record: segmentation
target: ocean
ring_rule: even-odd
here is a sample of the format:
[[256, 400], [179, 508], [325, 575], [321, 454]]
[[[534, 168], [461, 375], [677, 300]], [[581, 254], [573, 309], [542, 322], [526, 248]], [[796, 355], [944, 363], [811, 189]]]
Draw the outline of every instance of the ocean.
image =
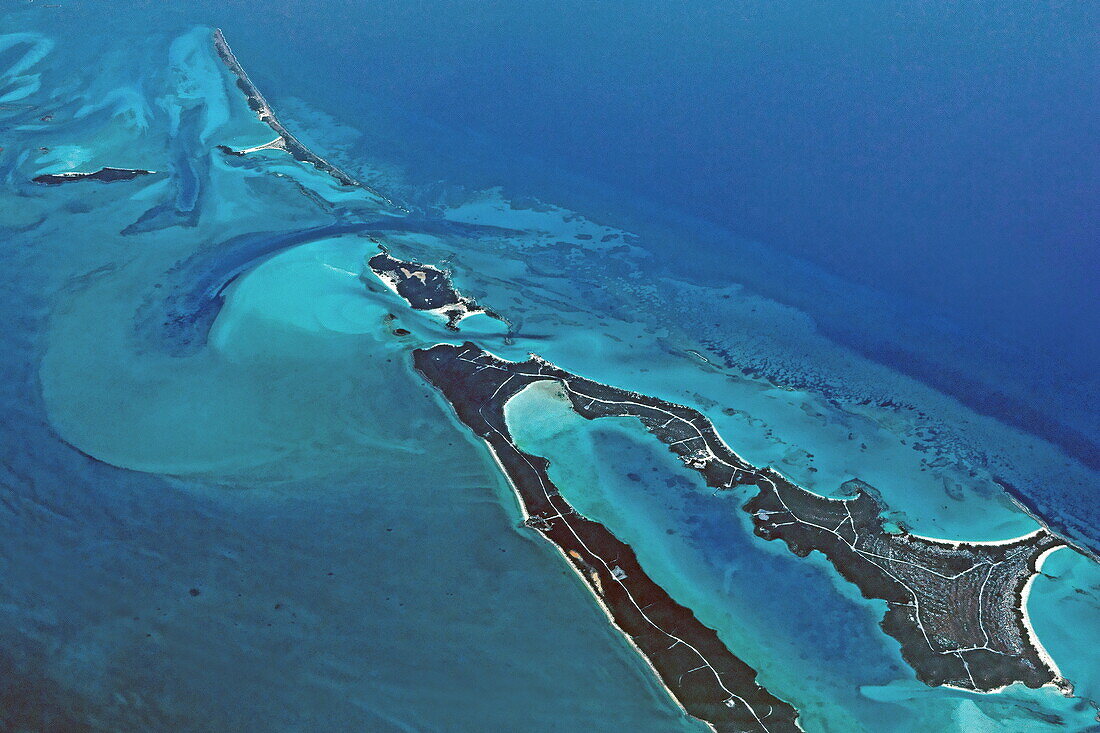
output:
[[[827, 496], [855, 477], [877, 487], [895, 521], [926, 537], [1007, 540], [1048, 524], [1082, 549], [1055, 551], [1034, 583], [1029, 609], [1036, 632], [1078, 696], [1014, 686], [989, 696], [923, 686], [878, 625], [885, 605], [865, 599], [819, 556], [802, 559], [755, 537], [734, 496], [716, 496], [634, 424], [584, 421], [535, 389], [509, 403], [509, 423], [522, 448], [551, 459], [551, 475], [570, 502], [633, 546], [646, 570], [759, 672], [762, 685], [800, 709], [805, 730], [1087, 730], [1097, 722], [1100, 615], [1096, 305], [1096, 9], [1086, 5], [829, 4], [753, 3], [576, 3], [140, 2], [62, 0], [0, 7], [0, 313], [4, 313], [0, 415], [0, 727], [15, 730], [696, 730], [554, 551], [522, 529], [514, 497], [493, 461], [410, 366], [411, 348], [472, 338], [505, 359], [536, 353], [582, 376], [699, 408], [739, 453]], [[459, 289], [509, 319], [469, 318], [455, 334], [361, 273], [380, 242], [399, 255], [448, 266]], [[216, 26], [288, 129], [312, 150], [378, 191], [349, 188], [278, 150], [225, 156], [272, 140], [212, 48]], [[34, 176], [109, 166], [153, 171], [131, 181], [34, 184]]]

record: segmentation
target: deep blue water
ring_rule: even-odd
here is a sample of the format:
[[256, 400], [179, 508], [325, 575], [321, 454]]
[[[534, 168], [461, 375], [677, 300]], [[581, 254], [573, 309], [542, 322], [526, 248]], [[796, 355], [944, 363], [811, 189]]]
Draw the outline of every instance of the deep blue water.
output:
[[[967, 326], [982, 326], [1053, 350], [1082, 365], [1096, 365], [1096, 344], [1080, 336], [1099, 325], [1091, 276], [1096, 267], [1098, 169], [1096, 6], [1088, 3], [899, 3], [695, 2], [556, 2], [441, 2], [397, 7], [326, 1], [269, 16], [272, 42], [315, 51], [298, 70], [342, 105], [368, 92], [447, 126], [481, 133], [518, 152], [613, 186], [639, 192], [744, 235], [798, 253], [855, 278], [943, 307]], [[313, 21], [325, 27], [326, 43], [318, 48]], [[346, 12], [348, 23], [331, 22]]]
[[[224, 25], [272, 98], [300, 97], [350, 123], [373, 118], [380, 107], [402, 116], [417, 130], [416, 145], [381, 151], [375, 137], [362, 144], [361, 154], [405, 162], [421, 179], [443, 178], [472, 185], [503, 185], [591, 211], [599, 200], [620, 219], [629, 208], [652, 224], [655, 209], [698, 220], [701, 229], [674, 268], [719, 281], [744, 281], [745, 274], [722, 240], [744, 237], [814, 263], [846, 280], [888, 294], [898, 315], [882, 335], [866, 313], [881, 306], [853, 290], [850, 304], [822, 306], [813, 292], [767, 293], [810, 311], [826, 331], [877, 359], [951, 391], [979, 409], [1050, 438], [1080, 460], [1097, 462], [1094, 395], [1028, 404], [1029, 383], [1092, 381], [1098, 365], [1096, 271], [1098, 234], [1097, 9], [1090, 3], [921, 3], [667, 2], [436, 2], [397, 6], [328, 0], [257, 10], [250, 2], [211, 14], [211, 22]], [[994, 389], [973, 380], [974, 366], [990, 366]], [[647, 244], [660, 254], [664, 241], [651, 236]]]
[[[952, 515], [955, 532], [997, 533], [1007, 503], [987, 478], [1007, 451], [1019, 494], [1071, 537], [1097, 543], [1093, 476], [1048, 445], [1008, 438], [968, 412], [928, 399], [949, 430], [923, 433], [914, 414], [835, 395], [853, 375], [893, 396], [898, 381], [834, 347], [837, 340], [1052, 442], [1096, 468], [1095, 238], [1095, 10], [1082, 6], [855, 5], [433, 2], [410, 5], [62, 0], [63, 6], [21, 5], [0, 33], [42, 32], [0, 56], [0, 73], [29, 49], [55, 47], [23, 77], [0, 77], [0, 91], [16, 102], [0, 111], [2, 267], [0, 357], [11, 377], [0, 386], [0, 617], [0, 715], [108, 717], [119, 727], [244, 727], [275, 716], [382, 729], [492, 728], [522, 717], [579, 731], [604, 718], [632, 730], [689, 727], [550, 551], [516, 532], [513, 500], [478, 443], [469, 443], [409, 366], [382, 315], [393, 310], [424, 344], [455, 336], [411, 319], [385, 291], [356, 277], [373, 233], [414, 257], [454, 266], [459, 286], [521, 323], [519, 345], [614, 382], [715, 410], [730, 404], [729, 438], [812, 480], [822, 492], [875, 467], [893, 508], [905, 504], [917, 522]], [[245, 66], [296, 135], [340, 164], [410, 206], [408, 219], [383, 219], [373, 200], [279, 154], [225, 158], [214, 145], [267, 140], [211, 51], [205, 26], [222, 26]], [[847, 617], [818, 569], [788, 606], [819, 609], [817, 624], [791, 624], [792, 649], [817, 663], [846, 653], [814, 630]], [[708, 515], [715, 502], [668, 494], [670, 517], [684, 510], [720, 569], [754, 539]], [[1091, 665], [1058, 630], [1067, 618], [1095, 619], [1095, 603], [1052, 575], [1047, 634], [1073, 669]], [[133, 182], [37, 188], [36, 173], [103, 164], [150, 166], [166, 176]], [[541, 233], [524, 193], [642, 235], [570, 228], [573, 214]], [[464, 191], [501, 184], [516, 206], [475, 225], [459, 216]], [[901, 691], [877, 665], [870, 692], [845, 677], [845, 696], [925, 702], [928, 690]], [[982, 710], [1035, 705], [1041, 715], [1086, 703], [1007, 694], [982, 699]], [[740, 377], [736, 367], [756, 358], [784, 364], [790, 390]], [[811, 573], [784, 553], [755, 565], [766, 575]], [[730, 361], [724, 373], [683, 355], [689, 346]], [[870, 622], [849, 649], [879, 649]], [[939, 717], [968, 706], [953, 700], [934, 710]], [[922, 725], [900, 714], [893, 727]], [[562, 721], [558, 699], [576, 711]]]
[[[296, 98], [366, 132], [345, 157], [403, 164], [417, 183], [441, 179], [475, 188], [499, 185], [652, 231], [644, 245], [661, 255], [676, 237], [674, 270], [718, 282], [750, 281], [730, 242], [748, 240], [806, 261], [853, 285], [843, 303], [773, 281], [753, 283], [761, 292], [809, 312], [832, 337], [956, 396], [981, 411], [1043, 436], [1094, 468], [1100, 460], [1096, 403], [1100, 316], [1094, 274], [1100, 266], [1097, 196], [1100, 189], [1098, 10], [1090, 3], [892, 3], [700, 2], [588, 3], [564, 0], [366, 4], [349, 0], [268, 3], [240, 0], [230, 3], [112, 3], [108, 19], [124, 30], [138, 7], [163, 24], [223, 26], [251, 74], [278, 108]], [[103, 5], [96, 3], [69, 7], [103, 23]], [[1060, 396], [1036, 395], [1035, 385], [1063, 385]], [[884, 297], [893, 315], [881, 324]]]

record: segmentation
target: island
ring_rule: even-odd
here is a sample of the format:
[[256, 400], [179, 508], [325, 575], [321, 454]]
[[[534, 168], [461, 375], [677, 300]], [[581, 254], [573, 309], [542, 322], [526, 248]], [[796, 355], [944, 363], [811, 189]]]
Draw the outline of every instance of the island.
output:
[[221, 29], [215, 29], [213, 39], [216, 52], [235, 77], [237, 86], [246, 96], [249, 107], [257, 114], [258, 118], [272, 129], [276, 135], [276, 139], [261, 145], [237, 151], [225, 145], [219, 145], [218, 149], [226, 154], [238, 156], [265, 149], [279, 149], [288, 153], [294, 158], [330, 175], [342, 185], [363, 188], [386, 203], [399, 208], [391, 200], [357, 180], [336, 166], [313, 152], [284, 127], [265, 98], [249, 77], [237, 59], [229, 45]]
[[747, 731], [780, 733], [799, 730], [796, 709], [756, 683], [756, 672], [727, 648], [715, 631], [699, 621], [691, 610], [675, 602], [641, 567], [633, 550], [601, 524], [579, 514], [549, 479], [547, 459], [522, 452], [514, 442], [505, 421], [504, 408], [509, 399], [534, 382], [546, 379], [569, 380], [573, 377], [538, 359], [522, 363], [506, 362], [468, 343], [462, 346], [443, 344], [413, 351], [415, 368], [445, 397], [463, 424], [485, 441], [516, 494], [526, 525], [553, 544], [592, 592], [609, 618], [646, 660], [672, 696], [685, 711], [720, 732]]
[[[508, 398], [537, 380], [557, 380], [573, 410], [586, 419], [633, 416], [688, 467], [700, 473], [707, 485], [723, 492], [745, 486], [757, 489], [742, 507], [751, 515], [757, 536], [782, 541], [800, 558], [819, 550], [865, 597], [885, 600], [888, 609], [880, 626], [901, 644], [902, 655], [923, 682], [932, 686], [944, 685], [980, 692], [992, 692], [1016, 682], [1035, 688], [1052, 683], [1068, 695], [1073, 691], [1039, 643], [1027, 617], [1027, 590], [1047, 553], [1068, 544], [1045, 528], [1005, 542], [956, 542], [920, 537], [887, 524], [882, 518], [884, 507], [871, 488], [856, 481], [852, 498], [829, 499], [799, 487], [774, 470], [754, 467], [725, 444], [709, 419], [695, 409], [581, 378], [535, 356], [524, 362], [505, 361], [468, 342], [462, 346], [439, 345], [415, 355], [417, 369], [446, 394], [462, 420], [488, 441], [525, 505], [535, 529], [555, 527], [562, 501], [541, 502], [523, 482], [545, 485], [545, 460], [519, 454], [496, 416]], [[482, 393], [488, 384], [495, 386], [487, 399]]]
[[152, 174], [156, 171], [140, 169], [132, 169], [109, 167], [105, 167], [93, 172], [84, 172], [70, 171], [52, 174], [38, 175], [31, 180], [36, 184], [53, 185], [85, 180], [92, 180], [106, 183], [118, 181], [132, 180], [138, 177]]
[[480, 313], [508, 324], [501, 316], [478, 305], [475, 300], [459, 293], [455, 288], [448, 273], [431, 266], [412, 261], [398, 259], [390, 255], [384, 246], [379, 245], [381, 252], [368, 260], [369, 269], [385, 284], [406, 301], [411, 308], [432, 313], [442, 318], [448, 329], [458, 331], [458, 325], [464, 318]]

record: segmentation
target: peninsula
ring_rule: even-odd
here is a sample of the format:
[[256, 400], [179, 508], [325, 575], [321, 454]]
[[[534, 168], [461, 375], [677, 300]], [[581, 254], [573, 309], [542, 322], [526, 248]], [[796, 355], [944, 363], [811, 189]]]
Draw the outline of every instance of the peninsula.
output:
[[573, 377], [538, 359], [520, 363], [502, 361], [469, 343], [462, 346], [444, 345], [414, 351], [415, 368], [443, 394], [461, 421], [485, 441], [515, 491], [525, 518], [524, 524], [554, 544], [596, 597], [610, 619], [651, 666], [672, 696], [687, 712], [721, 733], [744, 731], [779, 733], [798, 730], [796, 710], [756, 683], [756, 671], [729, 651], [715, 631], [700, 623], [691, 610], [677, 603], [644, 572], [630, 546], [617, 539], [606, 527], [577, 513], [550, 480], [547, 459], [522, 452], [514, 443], [505, 421], [504, 408], [509, 399], [535, 381]]
[[928, 685], [947, 685], [982, 692], [994, 692], [1016, 681], [1033, 688], [1052, 683], [1067, 693], [1071, 690], [1037, 640], [1027, 619], [1026, 590], [1046, 554], [1067, 544], [1044, 528], [1014, 540], [994, 543], [955, 543], [884, 530], [883, 504], [862, 488], [852, 498], [830, 499], [799, 488], [773, 470], [757, 471], [752, 480], [761, 491], [743, 507], [752, 514], [756, 534], [766, 539], [780, 539], [800, 558], [815, 550], [822, 552], [845, 578], [859, 587], [866, 597], [886, 600], [888, 608], [881, 625], [885, 632], [902, 643], [902, 655]]
[[[556, 526], [561, 499], [556, 493], [553, 505], [528, 499], [525, 472], [532, 469], [546, 483], [544, 459], [509, 456], [519, 454], [496, 415], [508, 398], [537, 380], [557, 380], [575, 412], [585, 418], [634, 416], [687, 466], [701, 473], [707, 485], [725, 491], [748, 485], [757, 490], [742, 508], [752, 516], [757, 536], [782, 540], [800, 558], [815, 550], [821, 551], [847, 580], [857, 585], [865, 597], [886, 600], [888, 608], [881, 628], [901, 643], [903, 656], [926, 685], [945, 685], [987, 693], [1019, 681], [1033, 689], [1050, 683], [1069, 693], [1071, 689], [1036, 639], [1027, 618], [1026, 591], [1045, 554], [1067, 543], [1045, 529], [1005, 542], [964, 543], [923, 538], [900, 531], [888, 531], [881, 517], [884, 506], [864, 488], [850, 498], [830, 500], [797, 486], [772, 469], [753, 467], [725, 444], [710, 421], [697, 410], [578, 377], [534, 356], [526, 362], [505, 362], [469, 342], [461, 346], [441, 345], [415, 353], [417, 368], [448, 397], [461, 419], [489, 442], [519, 494], [536, 528]], [[487, 399], [482, 393], [490, 384], [494, 386]]]

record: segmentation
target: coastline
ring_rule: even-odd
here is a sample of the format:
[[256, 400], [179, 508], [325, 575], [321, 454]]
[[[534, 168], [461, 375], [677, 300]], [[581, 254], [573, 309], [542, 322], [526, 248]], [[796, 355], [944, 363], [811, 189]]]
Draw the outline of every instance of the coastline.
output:
[[[1037, 576], [1032, 563], [1039, 553], [1068, 546], [1063, 540], [1044, 529], [1009, 542], [973, 543], [936, 542], [912, 535], [883, 533], [882, 504], [862, 490], [853, 499], [829, 499], [798, 487], [773, 469], [766, 469], [768, 487], [745, 504], [744, 509], [752, 514], [756, 533], [765, 539], [781, 539], [799, 557], [820, 550], [846, 580], [856, 585], [866, 597], [887, 600], [888, 609], [881, 623], [882, 630], [902, 643], [902, 657], [916, 670], [919, 678], [931, 686], [948, 686], [988, 695], [1018, 681], [1032, 688], [1064, 684], [1060, 673], [1025, 626], [1026, 604], [1020, 595], [1024, 584]], [[984, 577], [977, 592], [965, 576], [984, 567]], [[950, 669], [945, 661], [948, 656], [956, 657], [962, 668]], [[994, 577], [994, 590], [987, 594], [985, 588]], [[788, 506], [796, 500], [803, 502], [796, 511]], [[993, 570], [1005, 565], [1009, 568], [995, 576]], [[1005, 591], [1011, 592], [1011, 604], [1006, 603]], [[987, 619], [995, 619], [993, 628], [986, 627]], [[842, 517], [834, 530], [830, 528], [838, 516]], [[834, 507], [833, 515], [826, 514], [825, 507]], [[929, 592], [938, 587], [942, 597]]]
[[[1022, 398], [999, 401], [975, 398], [974, 384], [924, 381], [925, 370], [914, 368], [912, 360], [887, 349], [890, 343], [882, 338], [860, 339], [836, 325], [849, 322], [854, 314], [823, 309], [801, 294], [825, 291], [836, 301], [847, 288], [842, 278], [707, 223], [657, 206], [633, 206], [620, 195], [605, 207], [592, 205], [605, 192], [585, 181], [571, 180], [586, 196], [569, 196], [567, 187], [538, 193], [537, 201], [549, 199], [583, 212], [598, 212], [600, 221], [614, 221], [637, 236], [630, 241], [667, 263], [673, 278], [696, 277], [719, 290], [729, 284], [718, 282], [710, 272], [700, 272], [705, 259], [671, 257], [653, 242], [680, 241], [686, 244], [710, 241], [748, 261], [743, 275], [732, 278], [745, 292], [812, 317], [822, 340], [865, 361], [875, 372], [846, 371], [844, 360], [815, 364], [804, 361], [804, 352], [786, 353], [782, 342], [768, 342], [764, 350], [755, 343], [732, 349], [720, 331], [699, 318], [691, 347], [706, 354], [712, 364], [783, 387], [811, 391], [827, 399], [856, 404], [887, 404], [898, 411], [908, 411], [937, 432], [947, 432], [952, 443], [993, 475], [1011, 475], [1037, 499], [1031, 502], [1059, 534], [1090, 550], [1097, 559], [1091, 524], [1080, 514], [1063, 516], [1058, 507], [1066, 505], [1040, 486], [1045, 471], [1026, 461], [1011, 461], [1006, 456], [1019, 456], [1019, 445], [1001, 442], [1007, 431], [1072, 455], [1057, 431], [1046, 430], [1046, 423], [1030, 422], [1019, 408]], [[970, 425], [954, 415], [955, 405], [999, 427], [992, 435], [980, 422]], [[1072, 485], [1083, 488], [1089, 481], [1077, 472], [1086, 465], [1076, 457]], [[515, 185], [505, 187], [516, 199], [531, 200], [526, 187]], [[676, 308], [681, 318], [691, 320], [695, 315], [690, 308]], [[983, 378], [980, 393], [991, 393], [996, 385]], [[716, 315], [725, 315], [718, 302], [708, 304]], [[882, 295], [877, 301], [885, 311], [889, 306], [889, 300]], [[880, 379], [886, 372], [892, 372], [896, 382]], [[762, 324], [752, 321], [745, 324], [749, 328]], [[686, 263], [691, 267], [687, 273], [679, 265]]]
[[457, 332], [462, 321], [471, 316], [482, 314], [508, 325], [504, 318], [495, 312], [481, 306], [472, 298], [463, 295], [454, 287], [450, 272], [414, 261], [398, 259], [392, 256], [384, 245], [378, 244], [380, 252], [367, 260], [368, 269], [389, 289], [404, 300], [408, 306], [415, 310], [427, 312], [441, 319], [448, 330]]
[[[987, 547], [1027, 538], [1035, 524], [991, 483], [956, 434], [914, 429], [923, 416], [871, 402], [866, 408], [833, 402], [827, 394], [780, 392], [687, 336], [692, 311], [674, 310], [673, 286], [693, 302], [700, 327], [718, 320], [730, 338], [716, 340], [735, 360], [742, 342], [760, 339], [742, 365], [773, 352], [778, 370], [835, 377], [838, 390], [863, 384], [833, 365], [831, 346], [791, 333], [792, 351], [805, 346], [804, 373], [781, 359], [782, 318], [737, 319], [750, 305], [736, 288], [696, 288], [690, 282], [659, 288], [663, 264], [649, 268], [629, 234], [601, 245], [603, 232], [571, 223], [482, 241], [458, 231], [420, 237], [414, 216], [449, 218], [446, 202], [461, 197], [403, 183], [391, 156], [320, 110], [335, 79], [302, 67], [292, 83], [285, 48], [297, 43], [227, 18], [221, 22], [301, 142], [399, 200], [426, 207], [395, 223], [395, 252], [439, 267], [472, 296], [515, 317], [517, 343], [501, 343], [495, 322], [479, 318], [448, 334], [433, 312], [411, 312], [394, 288], [380, 288], [358, 254], [320, 273], [281, 261], [252, 276], [281, 245], [276, 240], [301, 229], [359, 223], [377, 208], [370, 197], [287, 155], [282, 138], [260, 125], [209, 41], [210, 28], [191, 29], [177, 42], [163, 28], [127, 18], [129, 28], [146, 27], [125, 54], [93, 54], [78, 31], [41, 65], [43, 91], [31, 97], [58, 115], [38, 131], [13, 124], [4, 158], [16, 204], [5, 299], [16, 318], [6, 339], [11, 379], [6, 432], [32, 452], [11, 464], [35, 486], [8, 486], [15, 501], [31, 490], [58, 513], [22, 512], [7, 518], [12, 575], [6, 609], [12, 629], [31, 628], [37, 615], [63, 613], [75, 630], [91, 624], [117, 644], [89, 647], [79, 660], [91, 674], [52, 664], [42, 677], [86, 698], [87, 707], [66, 706], [75, 716], [119, 715], [119, 726], [178, 709], [184, 722], [231, 728], [235, 714], [259, 722], [306, 714], [373, 725], [494, 728], [503, 719], [523, 726], [583, 730], [590, 720], [638, 730], [702, 729], [615, 618], [584, 572], [558, 546], [554, 555], [521, 522], [532, 518], [506, 474], [514, 499], [499, 485], [495, 470], [507, 471], [487, 440], [475, 441], [407, 364], [410, 349], [465, 338], [521, 361], [529, 351], [606, 384], [696, 407], [755, 466], [774, 466], [795, 483], [826, 496], [851, 495], [837, 476], [848, 470], [880, 488], [891, 520], [936, 538], [973, 537]], [[760, 672], [760, 683], [799, 707], [806, 730], [950, 729], [953, 720], [1015, 729], [1090, 729], [1077, 724], [1087, 706], [1052, 692], [1015, 685], [992, 697], [951, 685], [933, 690], [918, 682], [878, 622], [884, 603], [864, 600], [821, 554], [799, 560], [781, 542], [760, 542], [739, 506], [751, 485], [731, 492], [710, 490], [636, 420], [584, 423], [563, 401], [553, 416], [568, 414], [570, 433], [545, 451], [519, 437], [538, 413], [516, 411], [514, 443], [557, 464], [550, 468], [561, 493], [635, 549], [651, 575]], [[1089, 700], [1095, 657], [1096, 566], [1073, 553], [1044, 553], [1022, 589], [1028, 635]], [[120, 441], [86, 442], [104, 409], [85, 409], [82, 394], [101, 402], [119, 394], [163, 393], [164, 416], [175, 406], [226, 404], [230, 422], [192, 410], [164, 430], [144, 430], [140, 423], [118, 420]], [[990, 467], [1036, 496], [1076, 492], [1087, 506], [1081, 483], [1050, 465], [1045, 447], [1006, 451], [1016, 443], [978, 438], [970, 444], [1000, 452], [1030, 472]], [[81, 321], [97, 334], [96, 301], [80, 291], [120, 291], [103, 303], [141, 302], [142, 325], [129, 324], [128, 311], [107, 319], [136, 330], [117, 363], [135, 356], [134, 371], [111, 377], [104, 338], [73, 338]], [[169, 487], [149, 471], [113, 471], [128, 441], [168, 446], [166, 456], [189, 454], [219, 467], [200, 477], [181, 462], [179, 471], [166, 466]], [[166, 171], [119, 185], [34, 186], [29, 179], [42, 171], [90, 171], [113, 163]], [[249, 463], [247, 454], [216, 434], [235, 423], [278, 430], [266, 441], [289, 449], [275, 463], [223, 471]], [[204, 368], [207, 357], [262, 355], [249, 368], [275, 401]], [[182, 206], [193, 173], [202, 204], [192, 221], [166, 214], [132, 236], [118, 232], [145, 211]], [[156, 673], [99, 684], [94, 670], [145, 657]], [[192, 674], [170, 699], [156, 698], [156, 682], [188, 671], [186, 660], [200, 660], [206, 703]], [[180, 614], [125, 578], [154, 577], [169, 591], [183, 589]], [[172, 314], [217, 314], [224, 297], [223, 327], [208, 339]], [[276, 662], [260, 679], [237, 678], [241, 648]], [[362, 420], [361, 398], [386, 400], [391, 393], [412, 396], [395, 410]], [[99, 519], [112, 514], [130, 529], [117, 542], [96, 545]], [[104, 600], [133, 605], [141, 621], [127, 617], [97, 627]], [[180, 342], [160, 338], [162, 331], [197, 334], [188, 360], [162, 358]], [[534, 210], [501, 211], [497, 224], [540, 227]], [[175, 431], [195, 424], [209, 450], [200, 456]], [[218, 555], [218, 567], [195, 567], [212, 540], [238, 557]], [[109, 696], [124, 686], [145, 703], [120, 709]], [[190, 121], [176, 142], [164, 130], [179, 109]], [[334, 110], [370, 135], [370, 121], [350, 108]], [[317, 243], [326, 253], [366, 242], [354, 233], [337, 243]], [[389, 451], [419, 450], [394, 474]], [[973, 438], [984, 424], [950, 410]], [[7, 679], [8, 689], [35, 689], [37, 678]], [[278, 425], [312, 425], [301, 441]], [[601, 479], [572, 489], [590, 465]], [[53, 360], [52, 376], [35, 368], [44, 351]], [[58, 648], [26, 651], [47, 665]], [[40, 639], [64, 642], [63, 631], [39, 629]], [[203, 615], [223, 632], [203, 637]], [[473, 662], [453, 675], [446, 658]], [[399, 134], [397, 143], [415, 148], [424, 142]], [[593, 597], [616, 632], [587, 605]], [[150, 515], [149, 499], [174, 510]], [[217, 152], [228, 141], [245, 158]], [[302, 323], [308, 331], [288, 335], [287, 326]], [[85, 98], [87, 116], [70, 118]], [[71, 559], [44, 550], [71, 548]], [[556, 563], [559, 555], [572, 566], [572, 576]], [[224, 518], [203, 509], [224, 504]]]
[[[1056, 678], [1041, 687], [1054, 689], [1067, 698], [1075, 697], [1074, 687], [1071, 681], [1063, 676], [1056, 662], [1042, 644], [1032, 624], [1028, 607], [1028, 602], [1034, 581], [1038, 576], [1047, 557], [1060, 550], [1080, 551], [1070, 544], [1062, 544], [1044, 550], [1034, 561], [1034, 572], [1024, 582], [1019, 594], [1019, 605], [1020, 619], [1028, 634], [1029, 642], [1045, 665], [1053, 671]], [[1012, 685], [1007, 685], [979, 692], [982, 694], [995, 694], [1003, 691]], [[974, 690], [947, 684], [942, 687], [967, 692], [975, 692]]]
[[[968, 546], [988, 546], [992, 547], [1008, 545], [1035, 538], [1044, 532], [1054, 534], [1050, 529], [1044, 526], [1039, 529], [1011, 538], [1000, 540], [955, 540], [933, 537], [909, 532], [905, 534], [915, 539], [957, 548]], [[1067, 542], [1066, 546], [1073, 546]]]
[[496, 356], [482, 362], [485, 351], [466, 359], [469, 347], [442, 344], [413, 352], [415, 368], [449, 403], [457, 418], [486, 443], [521, 504], [524, 524], [554, 544], [595, 596], [609, 618], [648, 662], [663, 685], [687, 712], [722, 733], [738, 730], [799, 731], [797, 709], [775, 697], [755, 681], [758, 673], [730, 651], [711, 628], [704, 626], [690, 609], [679, 604], [643, 571], [632, 549], [599, 523], [577, 513], [549, 480], [546, 459], [522, 453], [509, 436], [502, 406], [532, 382], [554, 378], [533, 361], [540, 371], [521, 375], [498, 366]]
[[[634, 652], [642, 659], [653, 674], [653, 679], [657, 684], [674, 702], [677, 707], [686, 715], [690, 713], [662, 677], [652, 662], [625, 630], [617, 623], [611, 610], [560, 546], [550, 543], [587, 590], [610, 623], [626, 641]], [[482, 441], [515, 497], [517, 505], [525, 522], [531, 519], [522, 495], [512, 479], [493, 446], [489, 441], [483, 438]], [[456, 419], [460, 420], [452, 405], [444, 399]], [[717, 730], [713, 724], [703, 721], [713, 730]]]
[[310, 164], [318, 170], [328, 174], [343, 186], [362, 188], [391, 206], [402, 209], [391, 200], [370, 187], [362, 183], [338, 167], [313, 152], [284, 127], [263, 95], [251, 80], [233, 52], [220, 28], [216, 28], [213, 33], [213, 42], [217, 54], [236, 78], [238, 88], [245, 94], [249, 106], [256, 114], [258, 118], [272, 129], [278, 136], [277, 140], [241, 151], [234, 151], [221, 145], [223, 152], [234, 155], [241, 155], [258, 150], [276, 148], [284, 150], [297, 160]]
[[[795, 485], [773, 469], [757, 469], [730, 450], [707, 418], [696, 410], [591, 381], [564, 371], [535, 355], [525, 362], [507, 362], [468, 342], [462, 347], [440, 344], [427, 351], [477, 367], [472, 376], [489, 369], [507, 374], [497, 391], [517, 376], [525, 385], [542, 380], [559, 381], [573, 410], [588, 420], [606, 416], [634, 416], [690, 468], [702, 473], [708, 485], [720, 491], [753, 484], [759, 490], [742, 508], [752, 516], [756, 534], [765, 539], [782, 539], [798, 557], [819, 549], [848, 582], [855, 584], [866, 597], [886, 600], [889, 607], [880, 627], [902, 643], [902, 655], [926, 684], [990, 693], [1018, 681], [1034, 689], [1051, 683], [1063, 690], [1067, 684], [1030, 629], [1023, 594], [1026, 582], [1036, 577], [1035, 557], [1067, 544], [1044, 528], [1010, 540], [973, 543], [940, 540], [887, 532], [880, 517], [883, 506], [865, 490], [848, 499], [829, 499]], [[1001, 592], [1011, 588], [1011, 599]]]
[[1072, 545], [1066, 544], [1049, 548], [1040, 554], [1033, 562], [1033, 574], [1026, 579], [1020, 592], [1020, 604], [1021, 620], [1027, 632], [1030, 642], [1040, 657], [1047, 666], [1054, 671], [1058, 679], [1051, 684], [1061, 691], [1066, 697], [1072, 697], [1074, 692], [1072, 683], [1065, 679], [1055, 661], [1045, 648], [1032, 624], [1028, 607], [1028, 602], [1034, 582], [1047, 558], [1056, 551], [1066, 549], [1066, 550], [1077, 551]]
[[[1038, 510], [1031, 503], [1027, 496], [1013, 484], [1000, 477], [994, 477], [994, 483], [1001, 487], [1016, 506], [1040, 525], [1053, 532], [1052, 524], [1042, 516]], [[1088, 557], [1095, 562], [1100, 563], [1100, 554], [1092, 547], [1082, 542], [1073, 542], [1066, 536], [1069, 532], [1059, 527], [1061, 536], [1071, 548]]]
[[141, 176], [156, 174], [157, 171], [141, 169], [118, 168], [107, 166], [91, 172], [69, 171], [57, 173], [38, 175], [31, 180], [35, 183], [46, 185], [56, 185], [84, 180], [91, 180], [103, 183], [107, 183], [132, 180]]

